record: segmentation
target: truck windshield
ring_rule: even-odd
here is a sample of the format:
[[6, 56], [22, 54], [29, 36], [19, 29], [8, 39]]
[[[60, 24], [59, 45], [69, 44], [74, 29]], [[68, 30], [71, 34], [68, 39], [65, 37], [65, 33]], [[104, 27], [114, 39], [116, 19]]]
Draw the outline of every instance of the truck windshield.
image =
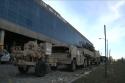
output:
[[68, 53], [69, 52], [69, 48], [65, 47], [52, 47], [52, 53]]

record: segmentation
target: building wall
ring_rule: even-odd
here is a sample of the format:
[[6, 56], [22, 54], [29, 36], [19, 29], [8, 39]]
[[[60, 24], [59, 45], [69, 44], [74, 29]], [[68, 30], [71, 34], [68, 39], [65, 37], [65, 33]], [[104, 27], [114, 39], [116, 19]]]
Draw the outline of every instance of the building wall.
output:
[[90, 42], [83, 36], [82, 36], [72, 29], [75, 29], [69, 25], [70, 24], [64, 22], [56, 16], [50, 12], [45, 8], [36, 3], [36, 1], [34, 0], [0, 0], [0, 18], [7, 20], [16, 24], [24, 27], [31, 30], [36, 32], [41, 33], [49, 37], [53, 38], [62, 42], [69, 43], [67, 44], [72, 44], [80, 46], [83, 46], [88, 45], [90, 47], [92, 46], [91, 42]]

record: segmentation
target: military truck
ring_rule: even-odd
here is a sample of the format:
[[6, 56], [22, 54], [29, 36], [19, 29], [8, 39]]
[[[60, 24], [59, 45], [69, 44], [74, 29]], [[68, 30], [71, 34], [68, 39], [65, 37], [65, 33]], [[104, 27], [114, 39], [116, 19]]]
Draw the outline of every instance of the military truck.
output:
[[29, 68], [31, 67], [35, 67], [35, 72], [37, 76], [43, 76], [48, 72], [49, 68], [49, 66], [47, 62], [47, 58], [50, 54], [51, 56], [51, 50], [52, 44], [50, 43], [41, 43], [39, 44], [35, 41], [30, 41], [23, 46], [24, 47], [18, 46], [13, 47], [13, 49], [12, 54], [14, 58], [14, 62], [13, 62], [18, 68], [19, 72], [24, 73], [28, 72]]
[[92, 58], [96, 56], [94, 56], [95, 54], [95, 53], [87, 49], [78, 47], [72, 45], [66, 46], [68, 45], [53, 45], [52, 48], [52, 52], [51, 56], [48, 57], [48, 62], [51, 66], [52, 68], [57, 69], [55, 68], [59, 66], [57, 65], [68, 65], [68, 67], [69, 67], [71, 71], [75, 71], [76, 70], [76, 66], [81, 66], [85, 67], [89, 66], [93, 63], [94, 59], [93, 61], [94, 58]]

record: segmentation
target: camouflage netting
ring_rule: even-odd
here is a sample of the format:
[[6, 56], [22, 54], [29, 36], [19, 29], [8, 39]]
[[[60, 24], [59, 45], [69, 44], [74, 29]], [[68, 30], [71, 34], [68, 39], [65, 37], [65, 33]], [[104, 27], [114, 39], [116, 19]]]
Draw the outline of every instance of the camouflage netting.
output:
[[13, 53], [14, 57], [19, 58], [23, 58], [26, 57], [24, 58], [30, 60], [37, 59], [44, 58], [44, 53], [42, 48], [42, 44], [38, 45], [37, 42], [33, 41], [29, 41], [28, 43], [24, 44], [24, 50], [21, 50], [21, 47], [17, 46], [15, 48], [13, 51]]

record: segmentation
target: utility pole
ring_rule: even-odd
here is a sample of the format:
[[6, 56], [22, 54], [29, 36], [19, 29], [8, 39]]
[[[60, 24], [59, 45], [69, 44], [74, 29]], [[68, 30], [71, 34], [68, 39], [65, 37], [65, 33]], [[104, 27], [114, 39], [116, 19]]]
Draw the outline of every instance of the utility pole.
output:
[[105, 78], [107, 78], [107, 62], [106, 49], [106, 25], [104, 25], [104, 30], [105, 42]]

